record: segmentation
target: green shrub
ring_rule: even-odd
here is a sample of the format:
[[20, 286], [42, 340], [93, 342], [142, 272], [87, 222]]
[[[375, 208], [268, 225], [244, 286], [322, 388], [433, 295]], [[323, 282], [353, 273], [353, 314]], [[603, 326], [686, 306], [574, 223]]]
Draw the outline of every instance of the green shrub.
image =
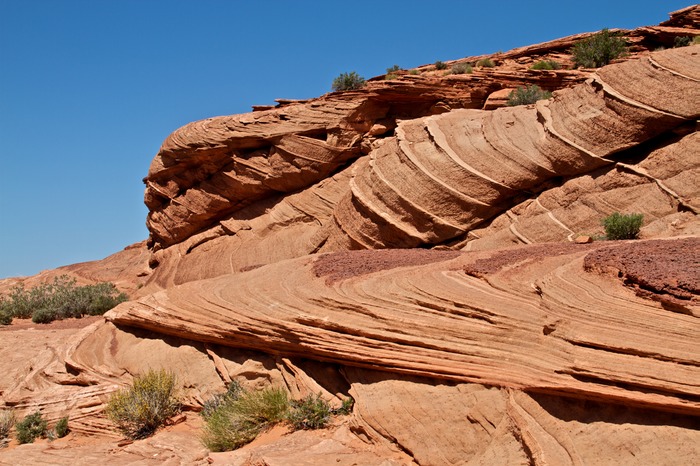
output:
[[398, 79], [398, 75], [393, 73], [390, 73], [385, 75], [385, 80], [393, 80]]
[[386, 69], [386, 73], [389, 74], [394, 74], [402, 69], [397, 65], [393, 65], [393, 66]]
[[490, 68], [495, 66], [495, 65], [492, 60], [489, 59], [489, 58], [486, 58], [479, 60], [476, 62], [476, 66], [479, 67], [486, 67]]
[[447, 65], [443, 62], [439, 60], [434, 63], [434, 65], [436, 70], [443, 70], [447, 68]]
[[300, 400], [291, 402], [291, 409], [287, 418], [295, 430], [305, 429], [306, 430], [323, 428], [329, 423], [332, 415], [333, 414], [329, 403], [322, 399], [320, 393], [317, 395], [310, 395]]
[[0, 294], [0, 325], [7, 325], [11, 324], [13, 317], [12, 309], [11, 307], [10, 300], [4, 296]]
[[151, 370], [145, 374], [135, 378], [130, 388], [123, 389], [112, 395], [106, 407], [106, 414], [123, 434], [132, 439], [144, 438], [150, 435], [170, 418], [179, 412], [180, 406], [175, 393], [175, 384], [176, 380], [174, 374], [163, 370], [157, 371]]
[[345, 398], [342, 402], [341, 407], [334, 410], [333, 413], [339, 415], [347, 415], [351, 413], [353, 409], [354, 404], [354, 400], [351, 398]]
[[11, 323], [13, 317], [22, 318], [31, 318], [36, 323], [47, 323], [53, 320], [86, 315], [100, 315], [129, 298], [124, 293], [120, 293], [112, 283], [101, 283], [83, 286], [76, 286], [76, 280], [65, 275], [55, 278], [53, 282], [38, 285], [28, 290], [25, 289], [23, 284], [18, 284], [11, 289], [9, 295], [0, 298], [0, 324], [6, 325]]
[[674, 48], [681, 47], [683, 47], [691, 45], [693, 38], [690, 36], [676, 36], [674, 39]]
[[539, 100], [549, 99], [551, 96], [551, 92], [545, 91], [540, 88], [536, 85], [529, 85], [525, 87], [519, 87], [510, 93], [508, 98], [507, 105], [511, 106], [526, 105], [534, 103]]
[[561, 68], [561, 66], [558, 62], [551, 60], [540, 60], [531, 66], [530, 69], [535, 70], [556, 70]]
[[699, 36], [695, 36], [692, 41], [692, 44], [690, 45], [696, 45], [700, 44], [700, 34]]
[[643, 214], [630, 214], [622, 215], [616, 212], [602, 220], [607, 240], [619, 240], [634, 239], [638, 238], [639, 233], [643, 220]]
[[341, 74], [333, 80], [332, 87], [333, 91], [344, 91], [361, 89], [365, 84], [365, 79], [359, 75], [354, 71], [348, 73], [343, 73]]
[[289, 403], [287, 393], [284, 389], [271, 387], [258, 391], [240, 391], [237, 396], [224, 398], [214, 409], [202, 413], [205, 421], [204, 432], [202, 438], [204, 445], [212, 451], [225, 451], [235, 449], [251, 441], [266, 428], [285, 419], [289, 408]]
[[417, 69], [411, 69], [409, 72], [410, 75], [419, 75], [420, 73], [421, 72]]
[[46, 436], [47, 426], [47, 422], [42, 417], [41, 412], [37, 411], [28, 415], [23, 419], [15, 424], [16, 433], [16, 438], [20, 444], [33, 443], [36, 438]]
[[204, 403], [201, 415], [206, 418], [213, 414], [218, 409], [223, 405], [237, 400], [243, 392], [243, 390], [239, 382], [235, 381], [232, 381], [227, 388], [227, 392], [216, 395]]
[[57, 438], [62, 438], [66, 436], [70, 432], [68, 424], [68, 418], [67, 416], [60, 419], [57, 423], [54, 429], [56, 439]]
[[15, 418], [13, 410], [2, 410], [0, 413], [0, 441], [9, 437], [11, 429], [15, 422]]
[[452, 66], [452, 73], [455, 74], [469, 74], [473, 72], [471, 65], [468, 63], [457, 63]]
[[625, 39], [616, 34], [612, 33], [607, 29], [603, 29], [602, 31], [578, 42], [574, 46], [572, 50], [573, 59], [576, 66], [588, 68], [594, 68], [606, 65], [615, 59], [626, 54], [627, 50]]

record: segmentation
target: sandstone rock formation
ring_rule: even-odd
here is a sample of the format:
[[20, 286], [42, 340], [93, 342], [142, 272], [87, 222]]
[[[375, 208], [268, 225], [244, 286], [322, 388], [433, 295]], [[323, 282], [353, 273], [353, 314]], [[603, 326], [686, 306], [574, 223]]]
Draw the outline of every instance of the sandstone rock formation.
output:
[[[623, 32], [631, 45], [631, 56], [598, 70], [529, 70], [534, 61], [549, 58], [570, 64], [569, 48], [588, 33], [490, 56], [497, 66], [467, 75], [445, 75], [426, 64], [416, 76], [401, 71], [397, 80], [372, 79], [364, 90], [330, 94], [307, 101], [280, 100], [276, 107], [258, 106], [249, 114], [213, 118], [185, 125], [166, 139], [145, 177], [150, 239], [102, 261], [70, 266], [24, 280], [27, 285], [67, 272], [82, 282], [114, 281], [134, 297], [100, 318], [48, 327], [60, 344], [27, 322], [0, 329], [0, 352], [14, 355], [0, 362], [1, 403], [22, 413], [38, 409], [52, 422], [69, 414], [74, 435], [53, 445], [42, 443], [0, 451], [0, 464], [33, 464], [69, 461], [75, 464], [300, 464], [473, 465], [694, 464], [700, 456], [700, 264], [700, 138], [700, 45], [650, 52], [678, 37], [698, 34], [699, 6], [676, 12], [662, 25]], [[201, 405], [233, 379], [247, 387], [284, 386], [294, 398], [319, 393], [333, 405], [349, 395], [356, 401], [353, 413], [321, 431], [290, 432], [278, 427], [237, 452], [209, 454], [196, 440]], [[102, 413], [108, 395], [148, 368], [166, 368], [177, 373], [185, 412], [180, 421], [144, 441], [122, 443]], [[573, 241], [579, 236], [601, 236], [600, 219], [615, 211], [644, 213], [643, 240], [632, 242]], [[555, 93], [552, 99], [527, 106], [481, 110], [493, 92], [534, 83]], [[482, 57], [470, 57], [449, 63], [472, 62]], [[0, 292], [17, 281], [0, 282]]]

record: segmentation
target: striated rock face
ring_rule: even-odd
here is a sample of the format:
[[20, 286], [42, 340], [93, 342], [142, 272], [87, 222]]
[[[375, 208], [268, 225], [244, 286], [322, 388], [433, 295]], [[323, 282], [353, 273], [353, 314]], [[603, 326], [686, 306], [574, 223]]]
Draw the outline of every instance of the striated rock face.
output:
[[[700, 112], [700, 45], [650, 52], [680, 36], [697, 35], [699, 6], [677, 12], [659, 26], [623, 31], [631, 46], [631, 56], [598, 70], [530, 71], [530, 65], [543, 58], [570, 64], [569, 48], [588, 33], [493, 55], [496, 68], [478, 68], [470, 75], [445, 75], [428, 65], [389, 81], [374, 77], [363, 90], [255, 107], [251, 114], [211, 118], [181, 127], [164, 142], [145, 179], [150, 239], [102, 261], [73, 265], [26, 279], [27, 285], [66, 272], [85, 282], [114, 281], [136, 298], [99, 317], [38, 327], [23, 321], [0, 331], [0, 375], [1, 404], [23, 414], [39, 409], [51, 423], [69, 414], [73, 435], [61, 443], [18, 446], [0, 452], [0, 464], [94, 463], [109, 458], [109, 464], [296, 464], [472, 465], [695, 464], [700, 456], [700, 269], [700, 141], [696, 127]], [[290, 432], [279, 426], [237, 452], [209, 454], [196, 440], [202, 423], [195, 411], [234, 379], [249, 388], [284, 386], [295, 399], [318, 393], [335, 407], [348, 396], [355, 400], [354, 412], [321, 431]], [[176, 372], [186, 413], [149, 440], [121, 443], [102, 411], [110, 394], [150, 367]], [[644, 213], [640, 242], [602, 242], [600, 219], [615, 211]], [[555, 91], [552, 99], [516, 108], [499, 108], [509, 89], [526, 83]], [[0, 282], [1, 292], [17, 280]]]
[[[371, 162], [351, 181], [351, 193], [341, 200], [333, 215], [339, 231], [330, 236], [328, 248], [360, 248], [413, 247], [438, 244], [454, 239], [511, 207], [524, 193], [536, 191], [554, 178], [577, 176], [614, 163], [625, 156], [624, 151], [696, 119], [700, 114], [700, 97], [697, 80], [700, 46], [653, 54], [649, 57], [603, 68], [584, 84], [555, 93], [553, 99], [530, 106], [500, 109], [493, 112], [461, 110], [405, 122], [398, 126], [395, 137], [370, 154]], [[689, 163], [697, 171], [698, 155], [696, 150]]]
[[[349, 365], [554, 394], [562, 394], [600, 400], [612, 399], [671, 411], [700, 414], [700, 404], [693, 398], [700, 394], [696, 331], [698, 327], [697, 291], [689, 291], [688, 315], [676, 315], [652, 305], [613, 281], [584, 271], [583, 260], [593, 250], [606, 258], [617, 248], [598, 243], [594, 245], [545, 245], [487, 255], [463, 255], [450, 251], [372, 251], [331, 254], [282, 262], [237, 275], [194, 282], [123, 305], [110, 312], [108, 319], [116, 323], [223, 344]], [[693, 238], [673, 250], [664, 250], [664, 260], [672, 262], [684, 254], [700, 253], [700, 240]], [[674, 275], [675, 280], [695, 280], [692, 276]], [[649, 265], [638, 274], [649, 280]], [[680, 269], [691, 274], [696, 269]]]
[[[556, 92], [553, 99], [530, 106], [480, 111], [490, 86], [505, 86], [503, 69], [480, 75], [455, 75], [440, 79], [406, 75], [403, 81], [372, 81], [368, 90], [331, 94], [312, 101], [283, 103], [279, 108], [193, 123], [175, 132], [164, 144], [146, 179], [153, 273], [150, 290], [321, 251], [367, 248], [434, 246], [464, 247], [476, 239], [475, 248], [564, 239], [600, 231], [600, 217], [632, 206], [620, 193], [636, 183], [649, 199], [634, 206], [658, 223], [654, 228], [673, 235], [686, 230], [669, 227], [679, 210], [696, 213], [695, 184], [687, 182], [698, 173], [695, 124], [700, 104], [697, 98], [698, 46], [666, 50], [602, 68], [592, 75], [575, 71], [585, 82]], [[606, 173], [607, 183], [593, 189], [606, 199], [606, 205], [558, 213], [546, 200], [562, 189], [582, 188]], [[681, 178], [677, 189], [645, 167], [644, 157], [673, 159], [663, 170]], [[523, 211], [537, 215], [542, 237], [517, 233]], [[519, 59], [523, 51], [505, 53], [503, 61]], [[593, 193], [583, 190], [572, 201]]]

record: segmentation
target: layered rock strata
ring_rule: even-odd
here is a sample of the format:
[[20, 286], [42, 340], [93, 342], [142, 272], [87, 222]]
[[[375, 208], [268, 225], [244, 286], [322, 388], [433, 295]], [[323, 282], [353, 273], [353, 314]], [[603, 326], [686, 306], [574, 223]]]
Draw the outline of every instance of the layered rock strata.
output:
[[[602, 68], [588, 81], [571, 89], [556, 92], [552, 99], [528, 106], [491, 111], [460, 110], [401, 123], [396, 130], [396, 137], [388, 140], [370, 154], [370, 163], [351, 180], [351, 193], [341, 200], [333, 214], [339, 232], [330, 235], [328, 249], [406, 247], [440, 244], [462, 235], [513, 206], [527, 193], [540, 190], [551, 180], [579, 176], [615, 162], [627, 150], [695, 120], [700, 114], [700, 95], [697, 91], [700, 46], [655, 53], [648, 57]], [[697, 170], [697, 150], [690, 164]], [[695, 139], [690, 142], [696, 150]]]

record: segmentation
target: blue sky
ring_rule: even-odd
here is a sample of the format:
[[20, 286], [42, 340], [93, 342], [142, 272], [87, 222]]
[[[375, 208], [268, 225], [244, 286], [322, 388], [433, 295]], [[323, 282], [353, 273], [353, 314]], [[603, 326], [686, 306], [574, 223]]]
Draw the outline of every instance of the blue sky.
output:
[[333, 78], [352, 69], [366, 77], [380, 75], [392, 64], [408, 67], [518, 47], [604, 27], [632, 28], [666, 21], [669, 12], [688, 6], [690, 1], [601, 0], [575, 1], [368, 1], [338, 2], [328, 1], [103, 0], [0, 0], [0, 277], [34, 274], [44, 269], [105, 257], [147, 237], [142, 179], [165, 136], [188, 122], [212, 116], [248, 112], [252, 104], [271, 104], [275, 98], [310, 98], [328, 92]]

